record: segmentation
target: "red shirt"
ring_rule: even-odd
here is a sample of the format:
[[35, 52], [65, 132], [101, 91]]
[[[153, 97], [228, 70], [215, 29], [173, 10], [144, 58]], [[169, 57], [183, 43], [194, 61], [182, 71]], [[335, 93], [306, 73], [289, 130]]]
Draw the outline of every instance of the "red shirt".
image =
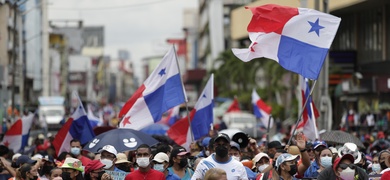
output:
[[125, 180], [165, 180], [165, 175], [163, 173], [153, 169], [150, 169], [148, 172], [144, 173], [139, 170], [132, 172], [125, 177]]

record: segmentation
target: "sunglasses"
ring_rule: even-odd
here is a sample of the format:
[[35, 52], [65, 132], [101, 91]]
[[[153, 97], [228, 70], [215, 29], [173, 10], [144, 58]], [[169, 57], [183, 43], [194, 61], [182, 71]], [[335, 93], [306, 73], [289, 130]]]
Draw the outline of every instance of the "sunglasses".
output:
[[339, 164], [339, 168], [343, 169], [343, 170], [349, 167], [352, 169], [355, 169], [355, 165], [353, 164]]

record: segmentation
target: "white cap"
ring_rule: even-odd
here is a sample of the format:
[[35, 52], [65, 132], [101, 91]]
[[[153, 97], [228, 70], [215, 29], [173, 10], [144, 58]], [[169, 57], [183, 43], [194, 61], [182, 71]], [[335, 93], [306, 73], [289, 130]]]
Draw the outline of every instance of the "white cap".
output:
[[12, 156], [12, 160], [16, 160], [22, 155], [19, 153], [17, 153]]
[[168, 155], [162, 152], [161, 152], [159, 153], [158, 153], [154, 156], [153, 161], [160, 162], [158, 163], [163, 163], [165, 160], [165, 162], [169, 162], [169, 158]]
[[36, 161], [43, 158], [44, 157], [40, 154], [36, 154], [32, 157], [31, 158], [31, 159]]
[[110, 145], [105, 145], [100, 151], [99, 149], [100, 154], [102, 151], [106, 151], [110, 153], [115, 155], [116, 156], [117, 155], [117, 151], [114, 146]]
[[253, 161], [253, 164], [256, 164], [261, 158], [266, 157], [268, 159], [270, 159], [268, 155], [265, 153], [261, 153], [263, 152], [259, 153], [254, 157], [252, 161]]

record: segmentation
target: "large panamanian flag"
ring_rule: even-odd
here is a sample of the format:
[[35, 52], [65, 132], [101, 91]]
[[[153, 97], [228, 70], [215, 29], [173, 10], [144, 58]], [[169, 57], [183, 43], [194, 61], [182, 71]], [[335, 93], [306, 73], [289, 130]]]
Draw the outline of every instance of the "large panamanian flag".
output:
[[127, 128], [139, 130], [149, 125], [160, 121], [163, 113], [173, 107], [183, 103], [186, 101], [186, 97], [182, 83], [176, 58], [174, 47], [172, 47], [164, 57], [160, 63], [142, 85], [124, 105], [119, 114], [119, 118], [122, 119], [119, 125], [120, 128]]
[[252, 12], [253, 16], [247, 28], [251, 44], [248, 49], [232, 49], [233, 53], [240, 59], [245, 62], [258, 58], [264, 57], [274, 60], [286, 69], [299, 74], [310, 79], [318, 79], [319, 74], [329, 49], [338, 29], [341, 19], [332, 15], [317, 11], [312, 9], [302, 8], [295, 8], [271, 4], [249, 8]]
[[[270, 119], [272, 108], [272, 107], [268, 105], [262, 100], [258, 94], [255, 89], [253, 89], [252, 94], [252, 103], [254, 114], [258, 120], [259, 118], [264, 126], [264, 127], [268, 128], [268, 123], [270, 126], [269, 128], [272, 128], [273, 124], [273, 118]], [[271, 122], [268, 121], [271, 120]]]
[[70, 151], [70, 141], [73, 139], [78, 139], [82, 145], [87, 143], [92, 140], [95, 136], [89, 120], [87, 116], [86, 112], [78, 95], [74, 90], [73, 95], [77, 97], [78, 101], [78, 105], [71, 116], [61, 128], [58, 132], [53, 141], [53, 145], [56, 151], [56, 154], [59, 155], [60, 153], [65, 151], [68, 152]]
[[188, 116], [183, 118], [175, 123], [171, 127], [167, 132], [168, 136], [178, 144], [188, 149], [189, 146], [192, 140], [198, 140], [204, 136], [208, 135], [210, 129], [213, 122], [214, 92], [214, 79], [213, 73], [209, 79], [196, 104], [195, 105], [194, 109], [190, 112], [189, 117], [190, 115], [191, 127], [189, 123]]
[[27, 144], [28, 144], [29, 132], [33, 122], [34, 117], [34, 113], [30, 113], [26, 116], [24, 116], [16, 121], [15, 122], [5, 134], [3, 139], [2, 144], [6, 146], [10, 149], [13, 150], [14, 153], [22, 151]]

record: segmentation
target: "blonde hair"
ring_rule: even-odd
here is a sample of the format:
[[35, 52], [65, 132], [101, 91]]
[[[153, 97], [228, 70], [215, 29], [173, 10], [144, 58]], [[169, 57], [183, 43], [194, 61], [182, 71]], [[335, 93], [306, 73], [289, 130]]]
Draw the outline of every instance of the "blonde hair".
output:
[[220, 180], [221, 176], [225, 175], [225, 176], [227, 175], [225, 171], [223, 169], [217, 168], [212, 168], [210, 169], [205, 173], [204, 180]]

